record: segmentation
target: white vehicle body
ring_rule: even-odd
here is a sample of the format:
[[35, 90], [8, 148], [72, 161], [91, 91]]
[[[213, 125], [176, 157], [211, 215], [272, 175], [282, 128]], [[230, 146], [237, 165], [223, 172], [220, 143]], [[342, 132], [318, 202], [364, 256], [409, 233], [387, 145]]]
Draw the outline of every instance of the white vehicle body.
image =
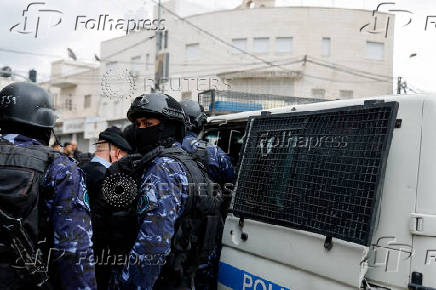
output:
[[[231, 214], [227, 218], [222, 240], [223, 246], [220, 265], [219, 289], [358, 289], [366, 285], [367, 289], [408, 289], [414, 272], [422, 274], [422, 286], [436, 288], [436, 96], [422, 95], [405, 95], [334, 101], [287, 107], [271, 110], [271, 114], [321, 110], [360, 105], [366, 100], [375, 100], [394, 101], [399, 103], [397, 118], [402, 120], [401, 127], [394, 129], [382, 189], [380, 202], [377, 212], [377, 220], [370, 247], [348, 242], [333, 238], [333, 248], [329, 251], [323, 247], [325, 236], [301, 230], [245, 219], [243, 227], [239, 226], [239, 219]], [[259, 110], [209, 118], [208, 125], [228, 123], [245, 120], [250, 116], [261, 115]], [[241, 233], [246, 234], [247, 240], [242, 238]]]

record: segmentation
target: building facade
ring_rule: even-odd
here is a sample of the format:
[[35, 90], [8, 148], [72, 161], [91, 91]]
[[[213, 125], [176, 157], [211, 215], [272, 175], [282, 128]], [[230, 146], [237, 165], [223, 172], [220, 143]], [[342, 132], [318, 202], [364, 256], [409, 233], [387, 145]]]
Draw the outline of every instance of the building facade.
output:
[[[379, 27], [387, 27], [386, 31], [374, 30], [372, 11], [350, 9], [307, 7], [274, 7], [274, 1], [244, 1], [237, 9], [218, 11], [179, 18], [177, 12], [179, 1], [164, 2], [160, 12], [161, 17], [165, 19], [165, 29], [160, 36], [151, 31], [143, 31], [119, 38], [103, 42], [101, 46], [101, 57], [107, 61], [101, 68], [102, 75], [115, 65], [134, 72], [137, 88], [147, 92], [156, 86], [155, 72], [161, 76], [160, 90], [169, 93], [179, 99], [196, 99], [199, 92], [209, 89], [229, 89], [242, 92], [327, 99], [344, 99], [392, 93], [394, 15], [383, 14], [377, 15]], [[385, 26], [386, 21], [390, 21], [390, 26]]]
[[121, 37], [102, 42], [100, 56], [101, 60], [99, 68], [92, 67], [67, 77], [59, 77], [55, 64], [51, 75], [57, 79], [51, 84], [61, 90], [56, 99], [61, 117], [59, 124], [62, 129], [62, 136], [76, 138], [80, 142], [83, 133], [83, 143], [91, 144], [96, 135], [90, 131], [113, 125], [122, 126], [127, 125], [126, 114], [132, 99], [142, 93], [157, 90], [171, 95], [177, 99], [197, 99], [199, 93], [211, 89], [282, 96], [331, 100], [354, 98], [392, 93], [394, 15], [378, 13], [376, 29], [372, 11], [351, 9], [308, 7], [275, 7], [273, 0], [243, 1], [236, 9], [210, 12], [183, 17], [179, 15], [181, 1], [165, 1], [159, 11], [155, 7], [155, 18], [165, 19], [162, 30], [154, 31], [140, 30]]
[[75, 141], [78, 145], [79, 150], [87, 152], [93, 150], [93, 144], [98, 136], [96, 129], [105, 128], [105, 124], [100, 123], [98, 108], [100, 107], [99, 86], [100, 78], [98, 65], [69, 60], [59, 60], [52, 63], [51, 70], [50, 80], [41, 84], [44, 87], [51, 93], [54, 107], [57, 113], [57, 120], [54, 132], [61, 143]]

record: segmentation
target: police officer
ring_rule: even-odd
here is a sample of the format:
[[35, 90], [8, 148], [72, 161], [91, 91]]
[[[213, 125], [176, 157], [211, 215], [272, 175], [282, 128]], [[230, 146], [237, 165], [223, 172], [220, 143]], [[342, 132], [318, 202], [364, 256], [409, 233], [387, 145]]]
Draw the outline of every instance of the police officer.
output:
[[[181, 163], [174, 159], [167, 157], [155, 157], [145, 167], [141, 179], [138, 202], [136, 208], [139, 220], [137, 237], [130, 251], [130, 258], [136, 262], [128, 265], [116, 272], [115, 282], [122, 289], [152, 289], [161, 272], [162, 267], [171, 250], [171, 240], [174, 234], [175, 225], [176, 221], [181, 214], [188, 195], [187, 187], [188, 183], [186, 170]], [[127, 114], [128, 119], [134, 124], [134, 131], [135, 147], [143, 156], [159, 146], [170, 147], [175, 143], [182, 141], [184, 134], [184, 114], [178, 102], [168, 95], [158, 94], [148, 94], [135, 98]], [[164, 184], [172, 190], [160, 190]]]
[[[107, 237], [105, 224], [109, 221], [104, 217], [111, 217], [107, 213], [108, 209], [102, 204], [100, 199], [102, 182], [106, 174], [106, 171], [112, 163], [127, 155], [132, 150], [128, 142], [123, 138], [121, 130], [116, 127], [110, 127], [99, 134], [99, 138], [96, 144], [96, 149], [95, 154], [91, 161], [85, 164], [81, 167], [84, 171], [88, 190], [92, 217], [92, 223], [94, 235], [93, 240], [95, 257], [101, 257]], [[102, 262], [96, 263], [96, 276], [98, 289], [107, 289], [108, 282], [110, 278], [110, 273], [111, 267]]]
[[[207, 173], [201, 171], [196, 162], [179, 146], [185, 132], [184, 113], [179, 103], [170, 96], [162, 94], [145, 94], [135, 99], [128, 111], [127, 116], [134, 126], [130, 134], [141, 159], [133, 161], [133, 176], [139, 173], [137, 196], [134, 203], [138, 224], [132, 240], [131, 229], [135, 226], [133, 221], [121, 228], [131, 228], [124, 233], [123, 245], [131, 245], [127, 252], [130, 262], [121, 268], [117, 267], [111, 286], [128, 289], [186, 289], [194, 286], [193, 280], [197, 269], [199, 257], [204, 255], [213, 246], [214, 236], [207, 240], [199, 232], [208, 230], [213, 233], [220, 217], [216, 215], [221, 205], [220, 199], [211, 194], [203, 194], [190, 188], [189, 184], [207, 183]], [[115, 162], [108, 170], [108, 175], [103, 184], [103, 193], [108, 201], [112, 201], [114, 207], [122, 207], [131, 191], [126, 173], [132, 155]], [[126, 216], [131, 210], [125, 209], [117, 213]], [[113, 171], [114, 168], [124, 168], [121, 172]], [[113, 175], [121, 179], [112, 179]]]
[[234, 170], [229, 156], [219, 147], [205, 142], [198, 139], [198, 134], [202, 131], [207, 119], [203, 107], [196, 102], [191, 100], [185, 100], [180, 102], [181, 105], [189, 121], [187, 125], [188, 130], [182, 144], [183, 149], [190, 153], [194, 153], [200, 149], [198, 148], [204, 148], [207, 153], [207, 160], [204, 162], [207, 167], [210, 178], [215, 182], [221, 185], [228, 183], [232, 183], [234, 178]]
[[[188, 130], [184, 139], [181, 145], [183, 149], [192, 154], [206, 167], [210, 178], [215, 182], [222, 186], [233, 182], [234, 176], [234, 170], [229, 156], [219, 147], [198, 139], [198, 134], [202, 131], [207, 119], [203, 107], [196, 102], [191, 100], [185, 100], [180, 102], [187, 118], [187, 126]], [[219, 245], [210, 251], [207, 263], [200, 266], [199, 270], [196, 274], [196, 289], [216, 289], [218, 272], [218, 268], [221, 246]], [[222, 205], [222, 215], [225, 217], [231, 201], [231, 196], [227, 195]]]
[[[2, 219], [0, 233], [0, 289], [33, 289], [38, 285], [48, 288], [48, 284], [57, 289], [96, 289], [94, 267], [90, 259], [93, 253], [91, 240], [92, 234], [90, 213], [87, 192], [82, 172], [69, 157], [58, 153], [47, 146], [55, 123], [55, 115], [50, 103], [50, 96], [45, 90], [32, 83], [19, 82], [10, 84], [0, 91], [0, 126], [2, 135], [0, 139], [0, 218]], [[45, 267], [36, 270], [31, 262]], [[48, 265], [49, 282], [44, 282]]]

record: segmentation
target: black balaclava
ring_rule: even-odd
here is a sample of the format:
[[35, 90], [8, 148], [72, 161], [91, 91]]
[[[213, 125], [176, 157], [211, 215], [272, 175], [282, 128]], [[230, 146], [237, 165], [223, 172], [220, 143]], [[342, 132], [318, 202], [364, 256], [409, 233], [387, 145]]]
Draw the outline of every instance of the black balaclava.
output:
[[135, 143], [136, 137], [136, 132], [134, 124], [129, 124], [123, 131], [123, 136], [132, 148], [133, 152], [137, 151], [136, 150], [136, 141]]
[[146, 128], [135, 128], [135, 146], [138, 152], [143, 155], [159, 146], [170, 147], [175, 141], [179, 141], [177, 130], [178, 124], [168, 121], [162, 121], [157, 125]]
[[160, 145], [159, 143], [163, 129], [163, 123], [160, 123], [157, 125], [145, 128], [135, 128], [135, 146], [137, 151], [143, 155]]
[[19, 134], [36, 140], [40, 142], [44, 145], [48, 145], [50, 138], [52, 130], [51, 128], [43, 128], [20, 123], [16, 122], [2, 122], [0, 125], [0, 134]]

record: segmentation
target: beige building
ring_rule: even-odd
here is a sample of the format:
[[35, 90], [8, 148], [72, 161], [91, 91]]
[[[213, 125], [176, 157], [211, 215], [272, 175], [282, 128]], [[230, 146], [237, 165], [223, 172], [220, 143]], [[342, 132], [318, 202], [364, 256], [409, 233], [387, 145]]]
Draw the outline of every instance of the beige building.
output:
[[92, 131], [112, 125], [123, 126], [127, 124], [126, 113], [132, 98], [144, 92], [150, 92], [157, 87], [155, 75], [160, 77], [159, 89], [179, 99], [197, 99], [199, 92], [211, 89], [294, 97], [325, 99], [344, 99], [392, 93], [394, 15], [379, 13], [376, 28], [372, 11], [351, 9], [308, 7], [274, 7], [274, 0], [244, 1], [236, 9], [217, 11], [179, 18], [180, 6], [188, 4], [179, 0], [164, 2], [160, 14], [166, 28], [158, 34], [154, 31], [137, 31], [124, 36], [106, 41], [101, 44], [101, 64], [99, 68], [82, 66], [88, 69], [62, 78], [54, 65], [52, 76], [57, 79], [51, 84], [61, 90], [56, 98], [61, 117], [59, 124], [62, 129], [63, 136], [75, 138], [80, 141], [83, 135], [83, 144], [94, 142], [89, 137], [97, 137]]
[[98, 65], [69, 60], [59, 60], [52, 63], [50, 81], [40, 84], [44, 87], [48, 89], [52, 96], [53, 100], [53, 104], [56, 110], [58, 118], [56, 124], [55, 133], [61, 143], [73, 141], [77, 142], [79, 149], [85, 151], [92, 150], [96, 135], [95, 129], [102, 127], [99, 121], [98, 114], [98, 110], [101, 100], [99, 96], [99, 88], [100, 78]]
[[[162, 90], [178, 98], [191, 98], [196, 99], [198, 92], [211, 88], [226, 89], [244, 92], [327, 99], [352, 98], [392, 93], [393, 47], [393, 15], [381, 14], [377, 16], [379, 27], [387, 27], [387, 31], [374, 30], [372, 12], [363, 10], [309, 7], [274, 7], [274, 1], [244, 1], [237, 9], [212, 12], [190, 16], [183, 20], [176, 17], [179, 1], [165, 2], [160, 14], [166, 21], [158, 56], [164, 81], [160, 86]], [[141, 31], [127, 36], [103, 42], [101, 46], [101, 57], [107, 61], [105, 66], [101, 67], [102, 74], [115, 65], [134, 71], [137, 88], [148, 92], [154, 85], [156, 42], [153, 32]]]

